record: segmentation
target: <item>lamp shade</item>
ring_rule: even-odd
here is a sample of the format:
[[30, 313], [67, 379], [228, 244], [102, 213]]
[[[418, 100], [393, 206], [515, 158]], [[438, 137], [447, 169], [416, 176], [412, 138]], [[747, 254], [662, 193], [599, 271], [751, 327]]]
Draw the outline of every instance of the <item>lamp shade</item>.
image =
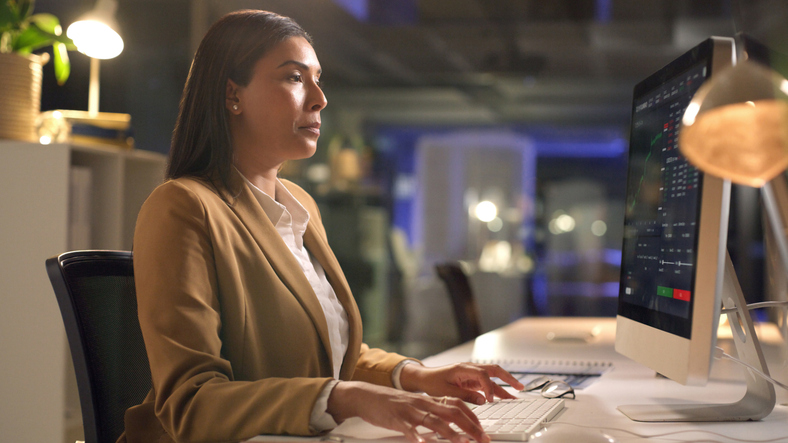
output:
[[689, 162], [703, 171], [739, 184], [755, 187], [761, 187], [788, 168], [788, 81], [772, 70], [755, 62], [744, 61], [729, 69], [716, 74], [698, 90], [684, 114], [679, 139], [680, 150]]
[[98, 0], [94, 9], [81, 17], [67, 28], [67, 36], [73, 40], [78, 50], [90, 57], [98, 59], [112, 59], [121, 53], [124, 47], [123, 41], [117, 31], [118, 25], [114, 18], [117, 5], [116, 0]]

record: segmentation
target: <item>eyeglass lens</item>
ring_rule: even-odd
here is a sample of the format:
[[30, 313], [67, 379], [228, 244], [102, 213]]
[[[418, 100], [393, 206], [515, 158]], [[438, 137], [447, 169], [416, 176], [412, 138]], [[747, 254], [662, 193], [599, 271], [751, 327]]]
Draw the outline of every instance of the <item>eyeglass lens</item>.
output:
[[531, 391], [542, 387], [551, 382], [552, 380], [546, 376], [541, 376], [527, 383], [522, 391]]
[[571, 396], [571, 398], [575, 398], [575, 394], [574, 390], [570, 385], [563, 381], [552, 381], [543, 386], [541, 392], [542, 396], [549, 398], [561, 398], [567, 396]]
[[565, 396], [571, 396], [571, 398], [575, 398], [575, 393], [573, 388], [567, 383], [561, 380], [553, 380], [546, 376], [541, 376], [527, 383], [522, 391], [532, 391], [541, 388], [541, 395], [548, 398], [561, 398]]

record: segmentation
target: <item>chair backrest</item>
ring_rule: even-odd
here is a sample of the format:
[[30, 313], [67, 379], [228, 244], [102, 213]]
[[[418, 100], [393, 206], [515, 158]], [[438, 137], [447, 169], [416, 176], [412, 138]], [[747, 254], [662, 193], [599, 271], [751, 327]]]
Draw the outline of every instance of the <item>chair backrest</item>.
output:
[[132, 260], [132, 253], [128, 251], [73, 251], [48, 259], [45, 264], [61, 311], [74, 365], [82, 412], [86, 443], [114, 443], [124, 430], [124, 416], [126, 409], [143, 401], [151, 386], [150, 369], [138, 320]]
[[468, 277], [458, 262], [448, 262], [435, 265], [436, 272], [443, 281], [448, 291], [452, 304], [459, 331], [460, 338], [463, 343], [474, 339], [481, 334], [481, 330], [478, 309], [470, 284]]

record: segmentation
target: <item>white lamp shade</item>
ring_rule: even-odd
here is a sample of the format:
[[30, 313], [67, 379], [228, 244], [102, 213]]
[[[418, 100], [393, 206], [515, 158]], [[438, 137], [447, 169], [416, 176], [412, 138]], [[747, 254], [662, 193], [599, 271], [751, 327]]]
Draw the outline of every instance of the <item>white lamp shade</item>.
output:
[[117, 9], [117, 0], [97, 0], [93, 10], [82, 16], [67, 29], [67, 36], [73, 40], [79, 52], [96, 59], [112, 59], [121, 53], [124, 47], [123, 41], [117, 31], [118, 27], [114, 17]]
[[81, 20], [72, 24], [67, 31], [67, 36], [73, 40], [76, 46], [78, 51], [83, 53], [90, 57], [100, 59], [110, 59], [115, 57], [121, 53], [124, 47], [123, 41], [119, 34], [106, 24], [96, 20]]

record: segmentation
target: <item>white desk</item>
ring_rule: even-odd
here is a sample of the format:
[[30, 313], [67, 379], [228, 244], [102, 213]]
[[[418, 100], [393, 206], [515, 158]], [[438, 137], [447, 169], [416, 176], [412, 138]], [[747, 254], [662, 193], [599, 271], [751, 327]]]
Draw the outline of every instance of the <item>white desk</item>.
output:
[[[653, 371], [618, 354], [614, 350], [615, 320], [611, 318], [526, 318], [481, 336], [474, 343], [468, 343], [424, 360], [425, 364], [432, 366], [468, 360], [471, 356], [490, 359], [505, 357], [545, 358], [612, 361], [616, 367], [586, 389], [578, 391], [576, 400], [567, 400], [565, 410], [555, 421], [596, 428], [604, 428], [621, 442], [632, 441], [717, 441], [721, 442], [788, 441], [788, 393], [777, 387], [778, 404], [767, 418], [759, 422], [717, 423], [643, 423], [631, 421], [616, 409], [618, 405], [627, 404], [714, 402], [725, 403], [734, 402], [741, 398], [745, 390], [743, 371], [735, 362], [715, 360], [710, 382], [705, 387], [688, 387], [663, 378], [657, 378]], [[784, 382], [788, 379], [788, 357], [785, 345], [775, 327], [763, 327], [758, 330], [772, 375]], [[688, 432], [645, 439], [616, 429], [622, 429], [644, 436], [653, 436], [680, 431]], [[729, 351], [733, 343], [721, 337], [719, 345]], [[593, 329], [598, 333], [587, 342], [579, 339], [588, 336]], [[547, 335], [552, 332], [558, 339], [549, 340]]]
[[[577, 392], [577, 400], [566, 400], [564, 410], [555, 421], [580, 426], [603, 429], [620, 442], [648, 441], [653, 442], [699, 441], [724, 442], [788, 442], [788, 393], [778, 388], [777, 393], [778, 404], [767, 418], [758, 422], [712, 423], [642, 423], [632, 421], [617, 410], [617, 406], [627, 404], [712, 402], [727, 403], [737, 401], [744, 394], [743, 369], [733, 362], [721, 360], [715, 361], [710, 382], [704, 387], [687, 387], [667, 379], [656, 377], [654, 372], [616, 353], [614, 349], [615, 331], [615, 318], [525, 318], [481, 336], [474, 342], [469, 342], [423, 360], [425, 365], [437, 366], [470, 360], [472, 356], [488, 359], [507, 357], [609, 361], [616, 366], [590, 386]], [[776, 327], [757, 327], [772, 375], [784, 382], [788, 379], [788, 353]], [[350, 419], [332, 433], [347, 443], [379, 438], [388, 443], [406, 442], [404, 438], [389, 431], [373, 427], [358, 419]], [[310, 440], [304, 438], [261, 436], [250, 441], [273, 441]], [[721, 338], [720, 346], [729, 351], [733, 343]], [[550, 332], [556, 336], [553, 340], [548, 339]], [[581, 340], [592, 335], [588, 341]]]

